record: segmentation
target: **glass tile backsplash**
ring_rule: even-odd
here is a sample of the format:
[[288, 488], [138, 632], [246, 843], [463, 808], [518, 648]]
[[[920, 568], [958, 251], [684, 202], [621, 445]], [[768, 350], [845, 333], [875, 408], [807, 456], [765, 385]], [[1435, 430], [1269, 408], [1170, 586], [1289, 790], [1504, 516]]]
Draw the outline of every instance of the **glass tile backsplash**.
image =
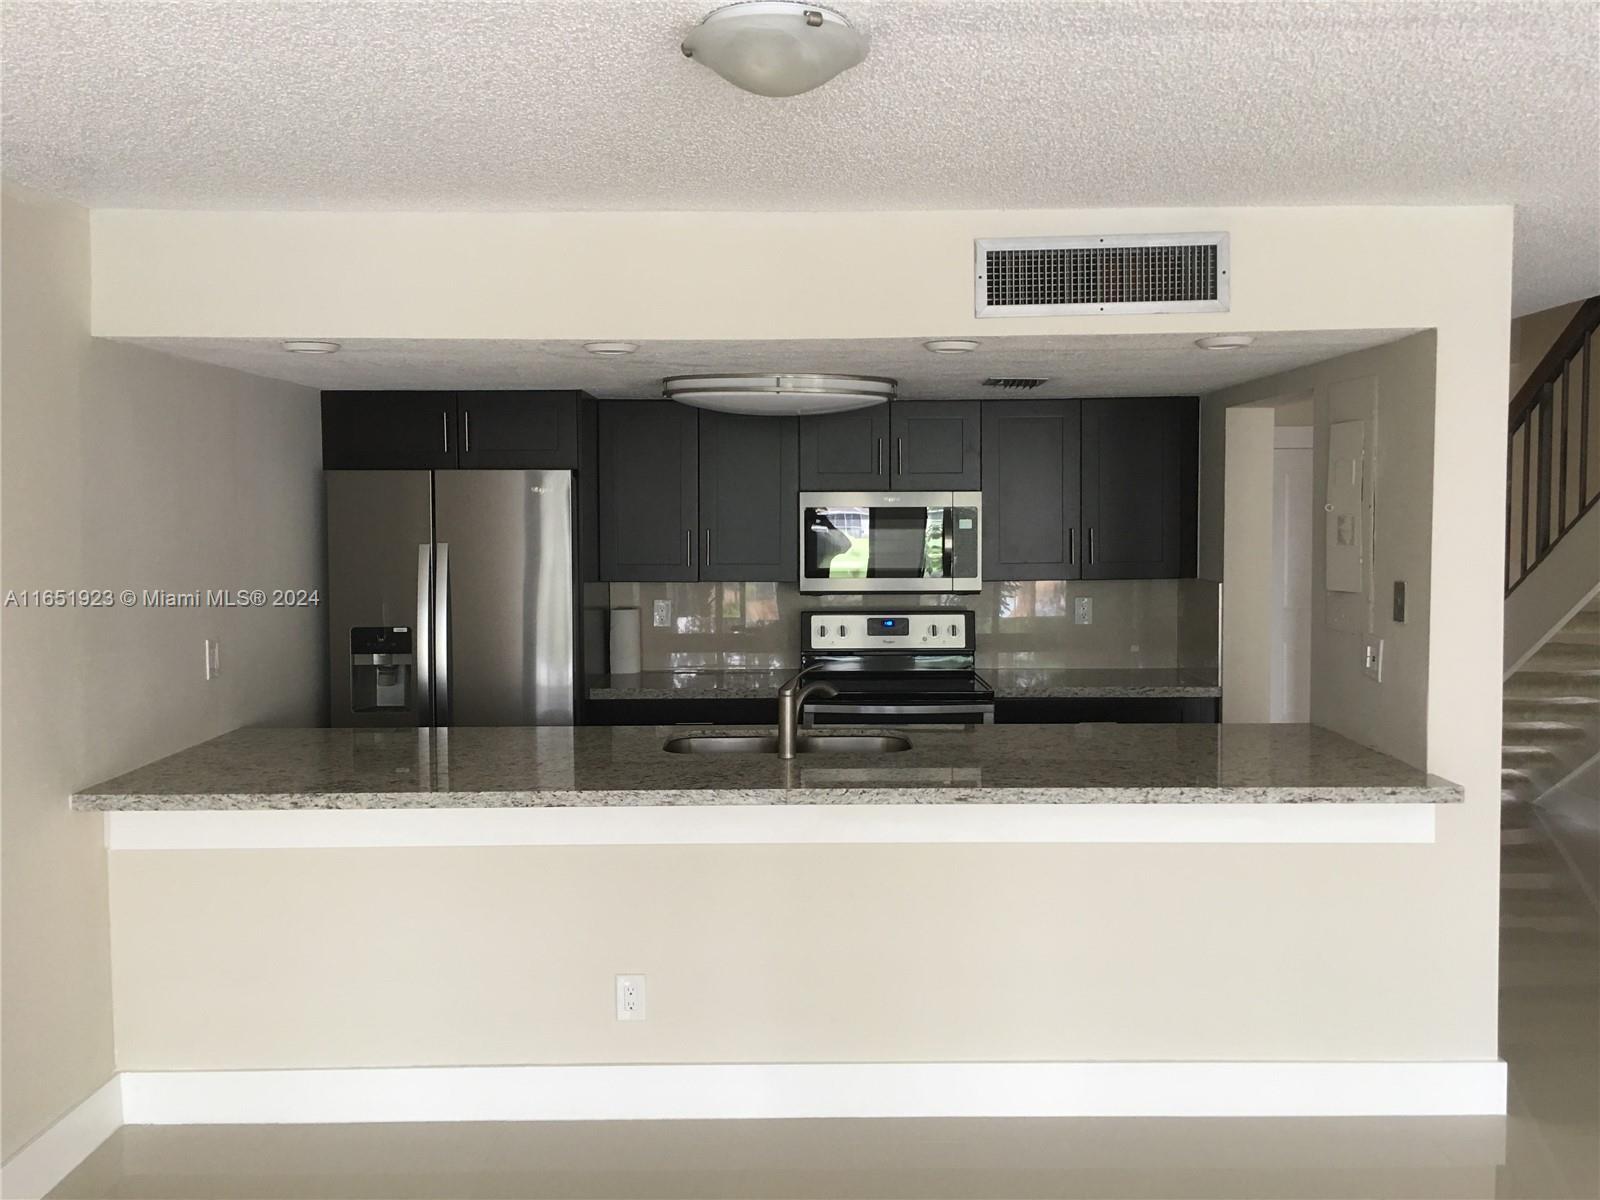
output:
[[[772, 670], [798, 666], [800, 612], [829, 608], [888, 609], [918, 607], [972, 608], [976, 614], [979, 667], [1173, 668], [1180, 665], [1180, 609], [1194, 606], [1194, 580], [1152, 580], [1144, 581], [1016, 581], [987, 583], [979, 594], [871, 596], [801, 594], [793, 583], [611, 583], [610, 604], [612, 608], [635, 607], [640, 611], [642, 670]], [[1088, 624], [1075, 623], [1074, 615], [1081, 600], [1088, 600]]]

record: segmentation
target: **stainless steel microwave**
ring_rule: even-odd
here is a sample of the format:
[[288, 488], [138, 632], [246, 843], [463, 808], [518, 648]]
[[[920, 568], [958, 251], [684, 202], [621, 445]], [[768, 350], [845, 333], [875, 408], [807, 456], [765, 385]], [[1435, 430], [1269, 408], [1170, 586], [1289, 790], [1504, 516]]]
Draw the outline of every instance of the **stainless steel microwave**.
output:
[[981, 589], [981, 492], [801, 492], [800, 497], [800, 536], [799, 587], [801, 592], [867, 593], [872, 592], [975, 592]]

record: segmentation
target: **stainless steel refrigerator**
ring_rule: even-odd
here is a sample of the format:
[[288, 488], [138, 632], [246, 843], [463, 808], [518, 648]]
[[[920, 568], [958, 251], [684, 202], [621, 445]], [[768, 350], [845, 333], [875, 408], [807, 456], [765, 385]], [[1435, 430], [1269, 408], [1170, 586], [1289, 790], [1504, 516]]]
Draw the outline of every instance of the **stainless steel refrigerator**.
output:
[[576, 686], [573, 561], [572, 472], [538, 470], [326, 470], [331, 719], [333, 726], [451, 726], [572, 724]]

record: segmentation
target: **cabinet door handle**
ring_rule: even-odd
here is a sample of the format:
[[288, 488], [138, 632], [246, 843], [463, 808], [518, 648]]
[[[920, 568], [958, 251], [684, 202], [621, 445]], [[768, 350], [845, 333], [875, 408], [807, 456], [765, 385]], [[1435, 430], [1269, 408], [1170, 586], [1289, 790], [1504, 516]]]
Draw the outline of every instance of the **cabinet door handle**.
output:
[[443, 453], [449, 453], [449, 437], [450, 415], [447, 409], [441, 413], [442, 421], [443, 443]]
[[904, 476], [904, 466], [903, 437], [896, 438], [897, 446], [897, 457], [896, 476]]
[[1074, 527], [1069, 527], [1068, 532], [1068, 544], [1067, 548], [1068, 552], [1067, 560], [1069, 565], [1075, 564], [1075, 548], [1076, 532]]
[[685, 566], [693, 566], [693, 554], [694, 540], [692, 528], [686, 528], [685, 533]]
[[463, 442], [462, 449], [463, 453], [470, 453], [470, 410], [463, 410]]
[[874, 474], [882, 474], [882, 460], [883, 440], [881, 437], [876, 439], [875, 444], [875, 459]]
[[703, 561], [704, 565], [709, 566], [712, 562], [712, 531], [709, 526], [705, 531], [705, 549]]
[[1087, 559], [1089, 564], [1094, 564], [1096, 560], [1095, 539], [1095, 532], [1093, 527], [1089, 527], [1087, 531]]

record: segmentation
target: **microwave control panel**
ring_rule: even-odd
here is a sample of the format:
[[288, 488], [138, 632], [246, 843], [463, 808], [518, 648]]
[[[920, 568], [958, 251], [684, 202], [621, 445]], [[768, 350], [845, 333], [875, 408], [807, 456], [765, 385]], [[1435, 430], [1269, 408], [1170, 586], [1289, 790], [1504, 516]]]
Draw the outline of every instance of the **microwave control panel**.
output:
[[972, 649], [973, 617], [969, 610], [929, 608], [923, 610], [863, 612], [807, 612], [804, 617], [805, 649], [819, 651], [893, 650], [903, 652], [919, 652], [929, 650], [968, 651]]

